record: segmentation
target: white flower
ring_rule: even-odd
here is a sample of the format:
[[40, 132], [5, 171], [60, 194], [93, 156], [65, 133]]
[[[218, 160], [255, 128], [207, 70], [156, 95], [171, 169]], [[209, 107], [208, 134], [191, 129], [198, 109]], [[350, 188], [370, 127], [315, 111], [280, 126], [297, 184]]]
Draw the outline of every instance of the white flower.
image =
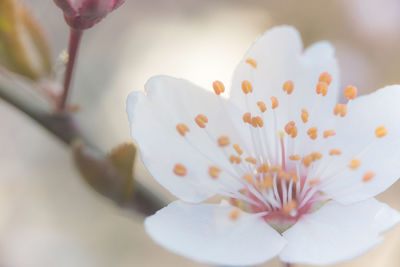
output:
[[[251, 265], [264, 262], [277, 255], [285, 262], [313, 264], [330, 264], [354, 258], [381, 242], [380, 234], [400, 222], [400, 213], [372, 198], [394, 183], [400, 175], [400, 122], [400, 85], [389, 86], [372, 94], [356, 98], [357, 88], [350, 86], [345, 90], [347, 104], [337, 104], [339, 89], [339, 71], [333, 48], [328, 42], [316, 43], [304, 51], [298, 31], [291, 27], [283, 26], [272, 29], [259, 38], [247, 53], [235, 71], [230, 96], [226, 98], [224, 85], [218, 81], [213, 83], [215, 95], [184, 80], [161, 76], [151, 78], [146, 85], [146, 93], [134, 92], [130, 94], [127, 104], [132, 136], [139, 146], [143, 162], [157, 181], [183, 201], [176, 201], [145, 220], [146, 231], [159, 244], [176, 253], [201, 262], [223, 265]], [[220, 195], [229, 199], [229, 204], [198, 204], [214, 195]]]

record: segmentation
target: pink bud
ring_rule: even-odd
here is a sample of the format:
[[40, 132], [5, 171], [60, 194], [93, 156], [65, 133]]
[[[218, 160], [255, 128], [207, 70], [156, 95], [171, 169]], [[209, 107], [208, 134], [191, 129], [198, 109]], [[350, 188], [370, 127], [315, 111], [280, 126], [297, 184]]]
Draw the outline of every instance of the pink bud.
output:
[[91, 27], [103, 19], [109, 13], [114, 10], [125, 2], [125, 0], [54, 0], [55, 4], [63, 10], [64, 16], [66, 21], [71, 27], [75, 29], [80, 30], [86, 29]]

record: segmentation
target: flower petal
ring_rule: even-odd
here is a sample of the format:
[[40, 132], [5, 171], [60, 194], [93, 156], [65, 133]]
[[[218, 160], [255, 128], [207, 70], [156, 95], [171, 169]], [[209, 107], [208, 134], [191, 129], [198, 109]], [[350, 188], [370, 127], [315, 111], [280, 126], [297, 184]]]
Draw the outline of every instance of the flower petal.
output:
[[326, 204], [319, 210], [303, 217], [294, 226], [282, 234], [287, 239], [288, 243], [279, 256], [285, 262], [319, 265], [333, 264], [351, 259], [363, 253], [377, 245], [382, 239], [379, 234], [400, 222], [400, 214], [396, 211], [385, 204], [373, 199], [369, 199], [362, 202], [346, 206], [333, 201]]
[[277, 255], [285, 245], [284, 239], [274, 230], [258, 215], [241, 212], [236, 220], [230, 219], [230, 214], [234, 208], [228, 205], [198, 204], [189, 204], [179, 201], [175, 201], [154, 215], [147, 218], [145, 222], [145, 227], [147, 232], [158, 244], [173, 252], [194, 260], [215, 265], [250, 265], [259, 264], [268, 260]]
[[[234, 191], [241, 186], [234, 177], [235, 171], [228, 160], [229, 154], [234, 152], [232, 146], [222, 148], [217, 145], [217, 138], [223, 135], [228, 136], [232, 144], [239, 142], [225, 108], [229, 108], [228, 104], [215, 95], [184, 80], [163, 76], [158, 76], [149, 80], [146, 85], [146, 94], [139, 92], [132, 92], [127, 101], [127, 111], [131, 126], [131, 135], [138, 144], [144, 164], [157, 181], [172, 193], [183, 200], [190, 202], [200, 202], [223, 190]], [[199, 127], [194, 120], [199, 113], [208, 116], [208, 122], [205, 130]], [[211, 165], [219, 167], [222, 171], [219, 179], [211, 179], [208, 172]], [[174, 174], [173, 169], [176, 164], [183, 164], [187, 170], [187, 175], [183, 177]], [[178, 123], [184, 123], [190, 130], [182, 137], [176, 129]]]
[[[350, 103], [346, 117], [338, 119], [337, 135], [330, 138], [325, 145], [325, 154], [329, 148], [333, 148], [341, 150], [342, 154], [336, 161], [332, 161], [332, 158], [326, 157], [327, 168], [322, 176], [331, 177], [331, 182], [324, 186], [323, 191], [327, 193], [336, 200], [344, 204], [357, 202], [374, 196], [385, 190], [395, 182], [400, 175], [399, 163], [400, 159], [400, 125], [399, 121], [400, 107], [398, 103], [400, 99], [400, 85], [393, 85], [379, 90], [369, 95], [357, 98]], [[380, 126], [385, 126], [388, 132], [386, 136], [378, 139], [375, 135], [375, 129]], [[355, 169], [351, 169], [347, 166], [353, 158], [358, 158], [361, 162], [360, 166]], [[369, 172], [373, 172], [374, 176], [369, 182], [363, 182], [363, 176]]]

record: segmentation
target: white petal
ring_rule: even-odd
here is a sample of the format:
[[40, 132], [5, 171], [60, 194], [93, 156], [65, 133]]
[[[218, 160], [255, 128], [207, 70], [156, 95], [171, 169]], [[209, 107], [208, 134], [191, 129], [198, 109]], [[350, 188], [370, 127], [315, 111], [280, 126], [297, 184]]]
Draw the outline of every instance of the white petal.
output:
[[225, 205], [199, 204], [189, 204], [179, 201], [175, 201], [154, 215], [147, 218], [145, 222], [145, 228], [149, 235], [160, 245], [173, 252], [194, 260], [205, 263], [217, 265], [252, 265], [262, 263], [277, 255], [285, 245], [284, 239], [264, 221], [261, 217], [254, 214], [249, 214], [241, 212], [237, 220], [230, 219], [230, 212], [235, 208]]
[[[400, 163], [400, 125], [399, 121], [400, 111], [400, 85], [393, 85], [379, 90], [369, 95], [356, 98], [350, 105], [346, 117], [339, 119], [336, 131], [336, 136], [329, 138], [324, 149], [336, 148], [342, 151], [341, 159], [329, 164], [329, 166], [323, 175], [328, 177], [337, 174], [330, 180], [333, 181], [322, 189], [336, 200], [342, 203], [351, 203], [369, 198], [374, 196], [385, 190], [395, 182], [400, 175], [399, 161]], [[375, 129], [382, 125], [388, 129], [388, 134], [382, 138], [376, 138], [375, 133]], [[348, 165], [353, 158], [359, 158], [362, 164], [355, 170], [349, 169]], [[366, 183], [362, 182], [364, 174], [371, 171], [375, 173], [375, 177], [370, 181]], [[332, 160], [327, 156], [328, 161]]]
[[319, 265], [333, 264], [351, 259], [356, 257], [367, 251], [377, 245], [382, 239], [379, 234], [400, 222], [400, 214], [396, 211], [385, 204], [373, 199], [369, 199], [362, 202], [345, 206], [333, 201], [328, 203], [319, 210], [311, 214], [305, 216], [291, 228], [282, 234], [287, 240], [288, 244], [283, 250], [280, 255], [281, 259], [286, 262]]
[[[184, 80], [163, 76], [151, 78], [146, 85], [146, 94], [139, 92], [132, 92], [127, 101], [127, 111], [131, 126], [131, 135], [138, 145], [141, 153], [141, 157], [146, 167], [158, 182], [182, 200], [193, 202], [199, 202], [220, 191], [221, 183], [230, 189], [236, 189], [241, 185], [228, 173], [235, 173], [227, 157], [234, 152], [232, 147], [225, 148], [226, 154], [217, 144], [216, 140], [219, 136], [226, 135], [231, 139], [232, 144], [237, 142], [235, 131], [224, 107], [227, 103], [223, 104], [218, 97]], [[193, 119], [199, 114], [207, 115], [209, 121], [205, 130], [199, 128]], [[208, 170], [211, 165], [219, 166], [222, 170], [220, 179], [214, 180], [209, 177]], [[177, 176], [173, 172], [174, 165], [179, 163], [185, 165], [188, 174], [184, 177]], [[190, 130], [183, 138], [176, 129], [178, 123], [185, 123]]]
[[[278, 98], [280, 106], [277, 110], [279, 121], [282, 127], [290, 120], [300, 120], [301, 109], [306, 108], [310, 112], [317, 99], [322, 97], [316, 94], [315, 90], [319, 75], [323, 72], [327, 72], [331, 74], [333, 78], [327, 96], [323, 97], [320, 108], [323, 110], [330, 110], [337, 100], [339, 81], [339, 70], [337, 61], [334, 54], [334, 49], [330, 43], [326, 42], [322, 42], [316, 43], [304, 51], [300, 35], [295, 28], [288, 26], [281, 26], [273, 28], [262, 35], [250, 48], [238, 66], [234, 74], [231, 93], [231, 99], [244, 110], [249, 109], [246, 103], [246, 98], [241, 89], [241, 84], [243, 80], [248, 80], [253, 84], [254, 90], [253, 94], [249, 98], [251, 107], [249, 111], [257, 111], [256, 101], [266, 101], [270, 106], [270, 97], [274, 96]], [[282, 85], [289, 80], [293, 81], [295, 86], [292, 94], [288, 96], [282, 91]], [[245, 62], [247, 58], [255, 59], [258, 64], [256, 69]]]

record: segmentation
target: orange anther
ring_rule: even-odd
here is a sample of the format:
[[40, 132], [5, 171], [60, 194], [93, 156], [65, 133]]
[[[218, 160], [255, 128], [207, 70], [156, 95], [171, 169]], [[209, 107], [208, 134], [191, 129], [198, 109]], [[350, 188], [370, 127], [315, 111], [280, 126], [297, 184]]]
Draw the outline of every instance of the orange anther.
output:
[[267, 109], [265, 103], [262, 101], [258, 101], [257, 104], [261, 112], [264, 113], [266, 110]]
[[248, 184], [252, 184], [253, 182], [253, 176], [251, 174], [247, 173], [245, 174], [244, 174], [243, 178]]
[[186, 132], [189, 132], [189, 129], [185, 124], [181, 123], [182, 124], [177, 124], [176, 129], [179, 133], [181, 136], [185, 136]]
[[271, 99], [272, 105], [271, 104], [272, 109], [274, 109], [278, 107], [279, 105], [278, 99], [274, 96], [273, 96], [269, 99]]
[[240, 157], [233, 155], [232, 154], [229, 158], [230, 163], [234, 164], [232, 163], [240, 164], [242, 160]]
[[323, 136], [324, 134], [324, 138], [331, 137], [329, 136], [334, 136], [336, 134], [334, 130], [326, 130], [325, 132], [324, 130]]
[[242, 82], [242, 91], [246, 94], [251, 93], [253, 90], [253, 88], [251, 84], [248, 80], [246, 80]]
[[385, 137], [383, 136], [387, 135], [388, 132], [385, 126], [380, 126], [376, 128], [375, 133], [376, 137], [378, 138]]
[[334, 115], [336, 115], [340, 114], [341, 117], [344, 117], [346, 115], [347, 111], [347, 105], [345, 104], [336, 104], [335, 108], [334, 109]]
[[222, 136], [220, 137], [219, 137], [217, 141], [218, 141], [218, 145], [222, 147], [227, 146], [230, 144], [230, 141], [228, 137], [226, 136]]
[[286, 81], [283, 85], [283, 91], [287, 93], [289, 95], [293, 92], [294, 88], [294, 83], [291, 81], [290, 80]]
[[174, 173], [178, 176], [185, 176], [187, 173], [186, 167], [184, 165], [180, 164], [176, 164], [173, 170]]
[[243, 117], [243, 121], [246, 123], [251, 123], [251, 113], [249, 112], [245, 112], [247, 113], [244, 113]]
[[290, 155], [289, 158], [291, 160], [296, 161], [300, 160], [300, 155]]
[[309, 181], [309, 185], [311, 186], [319, 184], [321, 181], [320, 179], [313, 179]]
[[243, 151], [238, 144], [234, 144], [233, 147], [238, 154], [241, 155], [243, 154]]
[[298, 204], [297, 205], [297, 201], [293, 200], [292, 200], [287, 203], [287, 204], [283, 206], [283, 212], [287, 214], [289, 214], [296, 209]]
[[293, 181], [297, 183], [299, 180], [298, 175], [297, 177], [297, 172], [295, 170], [291, 170], [289, 173], [290, 177]]
[[373, 172], [368, 172], [364, 174], [363, 178], [363, 182], [369, 182], [375, 175], [375, 173]]
[[257, 170], [259, 173], [267, 173], [269, 169], [269, 167], [268, 163], [264, 163], [258, 167]]
[[323, 153], [318, 152], [314, 152], [310, 154], [310, 155], [312, 159], [312, 161], [315, 161], [321, 159], [323, 155], [321, 154]]
[[237, 220], [240, 214], [240, 210], [238, 209], [236, 209], [230, 212], [230, 219], [233, 220]]
[[303, 163], [305, 167], [309, 167], [313, 161], [313, 160], [312, 156], [308, 155], [308, 156], [303, 157], [302, 162]]
[[360, 166], [361, 162], [360, 160], [355, 158], [354, 160], [353, 158], [349, 164], [349, 168], [354, 169], [356, 169]]
[[306, 109], [302, 109], [301, 112], [302, 112], [301, 117], [302, 120], [305, 124], [308, 120], [309, 114], [307, 110]]
[[215, 166], [210, 166], [209, 169], [209, 175], [213, 178], [215, 179], [218, 178], [219, 175], [221, 171], [221, 169]]
[[257, 160], [255, 158], [251, 157], [247, 157], [245, 160], [250, 163], [255, 164], [257, 163]]
[[282, 170], [282, 167], [278, 165], [274, 165], [276, 166], [271, 166], [270, 169], [271, 172], [278, 172]]
[[295, 127], [295, 122], [293, 121], [291, 121], [287, 123], [284, 128], [286, 133], [289, 135], [291, 135], [292, 132], [294, 127]]
[[204, 128], [206, 127], [206, 123], [208, 123], [208, 118], [204, 115], [200, 114], [196, 116], [195, 121], [200, 128]]
[[317, 129], [316, 127], [312, 127], [308, 129], [307, 132], [307, 133], [312, 140], [315, 140], [317, 137]]
[[317, 86], [316, 87], [316, 93], [318, 94], [322, 94], [322, 96], [325, 96], [327, 94], [328, 90], [328, 84], [325, 82], [320, 82], [322, 81], [318, 82]]
[[285, 180], [289, 180], [290, 178], [290, 174], [285, 171], [279, 171], [278, 176], [280, 178]]
[[262, 180], [261, 179], [258, 183], [258, 187], [263, 190], [269, 189], [273, 187], [273, 177], [270, 175], [265, 175]]
[[353, 86], [350, 85], [345, 88], [344, 94], [347, 99], [354, 99], [357, 95], [357, 88], [354, 86]]
[[217, 95], [221, 95], [219, 94], [224, 93], [225, 89], [225, 88], [224, 84], [220, 81], [216, 80], [218, 81], [214, 81], [213, 83], [213, 87], [214, 91]]
[[257, 61], [253, 59], [249, 58], [244, 61], [253, 67], [253, 68], [257, 68]]
[[331, 149], [329, 153], [329, 155], [333, 156], [334, 155], [341, 155], [342, 152], [340, 150], [336, 149]]
[[324, 82], [328, 84], [329, 86], [332, 80], [332, 76], [327, 72], [323, 72], [319, 77], [319, 82]]
[[298, 130], [296, 126], [295, 126], [292, 131], [291, 136], [293, 138], [295, 138], [297, 135], [298, 134]]
[[263, 127], [263, 121], [261, 117], [260, 116], [256, 116], [256, 118], [255, 116], [256, 122], [258, 126], [259, 127], [261, 127], [259, 128]]

